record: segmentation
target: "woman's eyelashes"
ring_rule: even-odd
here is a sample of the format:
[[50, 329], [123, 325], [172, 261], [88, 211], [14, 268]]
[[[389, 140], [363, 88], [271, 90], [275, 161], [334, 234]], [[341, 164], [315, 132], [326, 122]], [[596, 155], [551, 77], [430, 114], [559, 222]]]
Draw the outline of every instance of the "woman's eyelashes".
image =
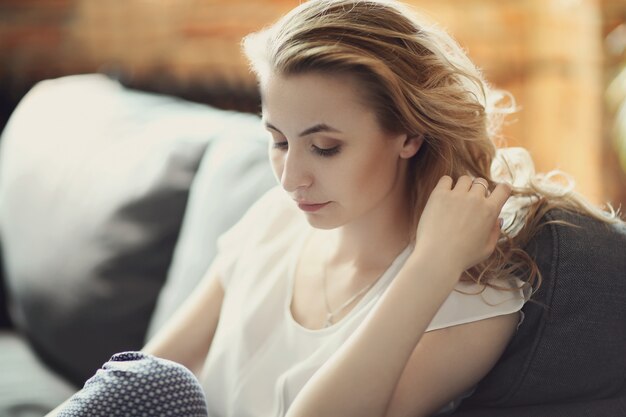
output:
[[315, 153], [321, 156], [328, 157], [338, 154], [342, 148], [338, 145], [330, 148], [321, 148], [314, 145], [312, 145], [312, 148]]
[[[311, 151], [320, 156], [327, 157], [333, 156], [339, 153], [342, 147], [339, 145], [328, 148], [322, 148], [315, 145], [311, 145]], [[273, 148], [284, 151], [288, 150], [288, 141], [273, 141]]]

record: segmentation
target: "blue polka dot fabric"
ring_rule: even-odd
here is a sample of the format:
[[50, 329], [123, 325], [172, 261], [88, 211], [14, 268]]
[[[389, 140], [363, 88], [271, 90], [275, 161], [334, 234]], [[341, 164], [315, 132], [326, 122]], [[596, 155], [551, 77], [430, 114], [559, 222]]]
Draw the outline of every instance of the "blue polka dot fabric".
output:
[[84, 388], [73, 396], [67, 404], [59, 413], [59, 417], [207, 417], [207, 409], [205, 397], [199, 382], [189, 370], [180, 364], [139, 352], [124, 352], [116, 354], [91, 378], [86, 382]]

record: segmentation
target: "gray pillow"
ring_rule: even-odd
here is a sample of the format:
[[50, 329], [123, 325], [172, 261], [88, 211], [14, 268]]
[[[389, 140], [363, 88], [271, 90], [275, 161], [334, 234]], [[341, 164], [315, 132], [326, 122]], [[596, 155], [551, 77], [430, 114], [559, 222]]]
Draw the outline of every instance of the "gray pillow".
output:
[[162, 291], [147, 336], [148, 340], [161, 327], [187, 297], [205, 273], [216, 254], [216, 239], [240, 218], [251, 204], [276, 183], [270, 167], [267, 152], [267, 134], [263, 129], [258, 117], [250, 115], [239, 115], [231, 126], [215, 139], [204, 157], [191, 189], [188, 207], [166, 284]]
[[40, 83], [23, 99], [6, 127], [0, 146], [0, 231], [12, 319], [42, 358], [55, 369], [79, 386], [115, 352], [140, 349], [158, 294], [165, 279], [184, 214], [189, 188], [208, 143], [223, 129], [222, 120], [231, 120], [232, 114], [171, 98], [126, 90], [117, 83], [99, 75], [76, 76]]

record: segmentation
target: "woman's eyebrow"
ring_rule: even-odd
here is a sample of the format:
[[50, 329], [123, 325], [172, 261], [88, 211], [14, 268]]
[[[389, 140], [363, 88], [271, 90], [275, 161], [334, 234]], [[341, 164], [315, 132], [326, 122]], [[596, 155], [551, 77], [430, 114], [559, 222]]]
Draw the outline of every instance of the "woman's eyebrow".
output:
[[[321, 132], [325, 132], [342, 133], [341, 131], [328, 125], [324, 123], [320, 123], [306, 129], [298, 135], [302, 137], [312, 134]], [[283, 134], [280, 130], [269, 122], [265, 121], [264, 123], [267, 129], [271, 129]]]

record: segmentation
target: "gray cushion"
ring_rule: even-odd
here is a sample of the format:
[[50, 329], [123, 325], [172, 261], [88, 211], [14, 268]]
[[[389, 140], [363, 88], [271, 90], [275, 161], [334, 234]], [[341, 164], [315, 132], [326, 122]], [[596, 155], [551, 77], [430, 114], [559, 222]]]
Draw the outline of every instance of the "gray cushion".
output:
[[202, 277], [216, 254], [216, 239], [238, 220], [250, 205], [276, 182], [270, 168], [267, 152], [267, 134], [262, 127], [258, 117], [250, 115], [239, 115], [232, 126], [212, 142], [211, 147], [206, 153], [193, 183], [183, 225], [166, 284], [161, 293], [148, 333], [148, 339], [156, 332], [186, 298]]
[[79, 388], [66, 382], [63, 378], [52, 371], [44, 364], [31, 349], [26, 341], [14, 332], [0, 331], [0, 417], [40, 417], [53, 409], [72, 395]]
[[207, 145], [223, 129], [222, 120], [229, 120], [229, 113], [167, 97], [129, 91], [103, 76], [85, 75], [39, 83], [22, 101], [9, 121], [0, 144], [0, 231], [12, 319], [45, 361], [77, 384], [81, 384], [115, 352], [140, 349], [160, 289], [165, 279], [181, 224], [191, 183]]

